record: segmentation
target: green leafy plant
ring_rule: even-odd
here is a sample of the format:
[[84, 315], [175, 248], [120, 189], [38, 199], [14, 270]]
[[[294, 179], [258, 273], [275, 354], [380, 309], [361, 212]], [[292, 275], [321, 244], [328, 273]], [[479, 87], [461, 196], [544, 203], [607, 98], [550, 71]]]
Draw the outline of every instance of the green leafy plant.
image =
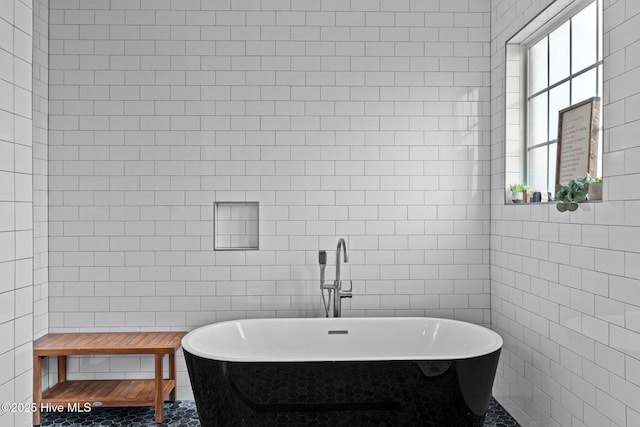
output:
[[594, 179], [593, 177], [593, 182], [591, 183], [602, 183], [602, 179], [597, 177], [595, 177]]
[[594, 180], [589, 174], [584, 177], [578, 177], [572, 180], [566, 185], [556, 185], [556, 198], [558, 202], [555, 207], [561, 212], [567, 211], [574, 211], [578, 208], [578, 204], [587, 200], [589, 186]]
[[529, 189], [527, 185], [523, 183], [516, 183], [510, 185], [510, 191], [513, 192], [523, 192], [528, 190]]

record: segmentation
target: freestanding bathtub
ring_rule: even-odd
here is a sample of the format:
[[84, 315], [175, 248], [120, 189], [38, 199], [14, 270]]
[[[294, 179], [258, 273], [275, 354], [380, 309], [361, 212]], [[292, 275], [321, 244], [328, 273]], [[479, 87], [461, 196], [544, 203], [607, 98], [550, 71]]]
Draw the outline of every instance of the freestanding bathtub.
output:
[[197, 408], [202, 426], [360, 426], [483, 426], [502, 343], [501, 337], [490, 329], [459, 321], [431, 318], [318, 318], [314, 319], [256, 319], [222, 322], [201, 327], [185, 335], [182, 344]]

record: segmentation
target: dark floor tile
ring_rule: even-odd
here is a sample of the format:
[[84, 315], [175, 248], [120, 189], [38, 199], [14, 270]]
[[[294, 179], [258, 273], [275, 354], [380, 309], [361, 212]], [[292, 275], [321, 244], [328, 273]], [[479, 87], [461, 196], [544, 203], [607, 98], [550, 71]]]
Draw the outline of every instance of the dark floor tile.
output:
[[[95, 408], [89, 413], [59, 413], [43, 414], [42, 427], [73, 427], [78, 426], [107, 427], [151, 427], [160, 426], [183, 427], [196, 427], [200, 425], [194, 401], [178, 401], [176, 402], [166, 402], [164, 406], [164, 423], [156, 424], [154, 420], [154, 411], [152, 407], [134, 408]], [[485, 421], [485, 427], [519, 427], [519, 425], [497, 401], [491, 399]]]
[[489, 403], [489, 407], [486, 416], [484, 426], [487, 427], [521, 427], [512, 417], [496, 400], [492, 398]]

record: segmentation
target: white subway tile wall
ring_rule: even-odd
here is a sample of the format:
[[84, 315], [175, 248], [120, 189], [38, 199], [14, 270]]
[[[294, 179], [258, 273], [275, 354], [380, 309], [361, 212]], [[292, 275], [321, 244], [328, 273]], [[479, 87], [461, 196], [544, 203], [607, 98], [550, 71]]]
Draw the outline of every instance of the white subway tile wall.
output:
[[[32, 6], [37, 8], [40, 2], [22, 1], [1, 1], [0, 6], [0, 278], [0, 304], [2, 308], [0, 316], [0, 399], [4, 402], [26, 403], [32, 401], [32, 343], [34, 334], [47, 326], [40, 323], [46, 315], [46, 247], [39, 238], [46, 234], [46, 216], [33, 212], [33, 206], [46, 206], [46, 199], [42, 199], [42, 174], [46, 174], [46, 156], [43, 163], [32, 164], [32, 155], [37, 151], [41, 156], [43, 144], [46, 145], [46, 102], [41, 102], [46, 92], [46, 70], [43, 77], [45, 86], [41, 86], [40, 73], [32, 82], [32, 37], [43, 29], [42, 21], [37, 22], [34, 30]], [[2, 411], [0, 415], [0, 425], [28, 425], [31, 421], [31, 414]], [[38, 53], [35, 60], [40, 64], [43, 59], [40, 40], [37, 45]], [[37, 191], [33, 191], [34, 171], [37, 175]], [[34, 288], [34, 272], [39, 285]], [[32, 120], [32, 107], [38, 117]], [[34, 254], [37, 250], [38, 256], [35, 261]], [[38, 140], [32, 145], [32, 139]], [[41, 9], [36, 12], [40, 16]]]
[[640, 310], [640, 256], [637, 182], [640, 178], [634, 159], [639, 145], [637, 138], [639, 92], [637, 49], [640, 44], [640, 2], [633, 0], [604, 1], [604, 170], [606, 190], [605, 201], [584, 206], [570, 215], [558, 213], [554, 206], [505, 206], [505, 42], [553, 1], [493, 0], [491, 16], [492, 97], [491, 244], [491, 325], [506, 339], [493, 394], [524, 426], [596, 426], [600, 427], [635, 426], [640, 422], [640, 380], [638, 376], [640, 325], [637, 321]]
[[[189, 329], [214, 321], [253, 317], [321, 316], [317, 250], [329, 250], [328, 278], [334, 276], [334, 252], [338, 237], [346, 237], [351, 261], [342, 272], [354, 281], [354, 298], [342, 305], [345, 316], [443, 316], [489, 325], [490, 127], [490, 0], [413, 1], [303, 0], [280, 1], [178, 0], [50, 0], [49, 147], [49, 326], [51, 331]], [[217, 201], [259, 201], [260, 205], [260, 251], [213, 252], [213, 203]], [[152, 370], [151, 364], [136, 357], [102, 362], [96, 370], [71, 368], [72, 375], [103, 377]], [[181, 362], [179, 398], [191, 395], [186, 374]]]
[[48, 274], [49, 261], [48, 242], [49, 231], [48, 222], [48, 100], [49, 68], [48, 70], [49, 36], [49, 8], [48, 1], [42, 0], [33, 0], [33, 63], [32, 67], [33, 79], [33, 136], [32, 159], [25, 156], [25, 163], [33, 164], [33, 213], [25, 212], [15, 219], [28, 223], [33, 221], [33, 266], [34, 270], [33, 281], [34, 286], [33, 325], [35, 337], [43, 336], [48, 330], [48, 293], [49, 289]]
[[[32, 3], [33, 11], [33, 49], [32, 80], [33, 101], [32, 116], [32, 158], [26, 159], [33, 168], [32, 188], [33, 196], [33, 210], [22, 212], [16, 216], [16, 221], [20, 220], [26, 223], [33, 223], [33, 328], [34, 340], [48, 333], [49, 323], [49, 241], [49, 220], [48, 213], [49, 209], [48, 178], [48, 124], [49, 56], [49, 5], [47, 0], [36, 0]], [[43, 389], [48, 388], [48, 367], [46, 363], [42, 372]], [[23, 387], [32, 387], [26, 383]]]

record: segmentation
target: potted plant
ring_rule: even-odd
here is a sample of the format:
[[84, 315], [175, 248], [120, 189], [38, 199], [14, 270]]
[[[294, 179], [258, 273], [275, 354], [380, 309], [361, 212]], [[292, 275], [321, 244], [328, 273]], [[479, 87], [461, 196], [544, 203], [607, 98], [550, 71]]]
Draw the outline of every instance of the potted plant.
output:
[[589, 184], [588, 193], [588, 200], [602, 200], [602, 179], [600, 178], [593, 178], [593, 182]]
[[528, 189], [527, 185], [523, 183], [518, 183], [514, 184], [511, 184], [510, 187], [512, 202], [515, 203], [522, 203], [524, 194]]
[[578, 204], [587, 200], [589, 187], [593, 179], [589, 174], [584, 177], [580, 177], [573, 179], [565, 186], [558, 184], [556, 187], [556, 198], [558, 202], [556, 205], [557, 210], [561, 212], [570, 211], [574, 211], [578, 208]]

